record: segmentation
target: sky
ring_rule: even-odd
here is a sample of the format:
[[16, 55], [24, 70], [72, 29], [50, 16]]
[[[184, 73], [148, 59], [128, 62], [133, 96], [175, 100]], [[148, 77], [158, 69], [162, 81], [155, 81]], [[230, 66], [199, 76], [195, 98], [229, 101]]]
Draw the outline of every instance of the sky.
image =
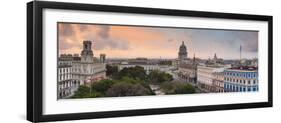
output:
[[80, 54], [84, 40], [88, 40], [92, 41], [92, 48], [95, 56], [98, 57], [102, 53], [106, 54], [106, 58], [134, 58], [138, 57], [155, 58], [177, 58], [180, 45], [184, 42], [187, 48], [188, 56], [190, 59], [195, 53], [195, 57], [205, 59], [212, 58], [216, 52], [218, 58], [229, 59], [239, 59], [240, 55], [239, 54], [240, 44], [242, 47], [242, 58], [258, 58], [258, 32], [256, 31], [221, 30], [207, 29], [183, 28], [152, 27], [136, 26], [111, 25], [91, 24], [58, 23], [58, 34], [59, 54]]

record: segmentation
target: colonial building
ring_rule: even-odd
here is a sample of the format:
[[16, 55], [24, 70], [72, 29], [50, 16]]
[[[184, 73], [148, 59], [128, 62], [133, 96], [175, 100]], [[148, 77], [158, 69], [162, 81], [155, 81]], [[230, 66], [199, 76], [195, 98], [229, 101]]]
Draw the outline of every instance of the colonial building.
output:
[[83, 44], [83, 49], [81, 52], [81, 60], [79, 61], [74, 61], [72, 66], [73, 76], [74, 81], [81, 83], [79, 84], [81, 85], [86, 84], [90, 84], [90, 82], [98, 81], [106, 78], [106, 66], [104, 62], [105, 58], [105, 55], [101, 55], [102, 58], [99, 58], [103, 61], [100, 61], [96, 59], [94, 59], [94, 55], [92, 50], [91, 47], [92, 42], [90, 41], [84, 41]]
[[66, 98], [74, 94], [74, 92], [78, 89], [79, 85], [88, 85], [92, 83], [93, 82], [101, 80], [106, 78], [105, 56], [105, 54], [101, 54], [100, 56], [100, 60], [94, 57], [94, 54], [91, 48], [92, 42], [90, 41], [84, 41], [83, 44], [83, 50], [81, 51], [80, 58], [78, 54], [73, 55], [67, 55], [63, 54], [59, 57], [58, 66], [58, 98]]
[[188, 57], [187, 49], [183, 41], [182, 40], [182, 44], [179, 48], [178, 57], [179, 60], [186, 60]]
[[224, 73], [224, 88], [225, 92], [244, 92], [257, 91], [259, 90], [258, 83], [258, 71], [257, 67], [253, 67], [241, 66], [242, 67], [230, 68], [225, 70]]
[[218, 58], [216, 53], [215, 53], [213, 58], [211, 59], [209, 58], [206, 62], [205, 64], [212, 65], [221, 65], [225, 64], [223, 59], [222, 58]]
[[211, 93], [212, 92], [224, 92], [224, 73], [222, 72], [214, 72], [212, 76], [213, 76], [212, 83]]
[[187, 48], [184, 43], [184, 41], [183, 41], [179, 48], [178, 57], [178, 58], [172, 61], [172, 65], [176, 68], [178, 68], [181, 64], [188, 63], [188, 55]]
[[195, 58], [195, 54], [193, 60], [187, 63], [185, 63], [181, 64], [178, 68], [178, 76], [186, 82], [190, 82], [196, 84], [197, 82], [197, 63]]
[[213, 85], [213, 83], [214, 73], [223, 72], [225, 68], [225, 66], [211, 65], [203, 65], [205, 66], [198, 65], [197, 68], [197, 77], [198, 87], [207, 92], [212, 92], [214, 90]]
[[73, 56], [71, 54], [65, 55], [67, 54], [64, 54], [60, 56], [58, 62], [58, 98], [61, 98], [71, 96], [72, 93], [73, 95], [73, 91], [77, 89], [75, 88], [78, 88], [79, 84], [73, 81], [72, 74], [72, 68]]
[[147, 74], [149, 74], [151, 71], [156, 70], [160, 70], [160, 65], [156, 62], [152, 60], [148, 60], [147, 58], [138, 58], [134, 59], [131, 59], [127, 61], [124, 61], [119, 64], [118, 65], [118, 71], [120, 71], [125, 68], [128, 68], [138, 66], [143, 67]]
[[177, 76], [182, 80], [186, 82], [194, 83], [194, 84], [196, 83], [197, 75], [197, 63], [194, 55], [193, 59], [188, 59], [188, 54], [186, 45], [185, 45], [183, 41], [179, 48], [178, 57], [178, 58], [173, 61], [172, 64], [177, 70]]
[[198, 65], [197, 70], [197, 80], [199, 88], [200, 88], [206, 91], [207, 92], [221, 92], [224, 87], [223, 80], [223, 75], [222, 73], [225, 69], [230, 68], [231, 68], [231, 64], [225, 64], [223, 59], [217, 57], [216, 53], [215, 52], [213, 59], [211, 59], [207, 60], [205, 64]]

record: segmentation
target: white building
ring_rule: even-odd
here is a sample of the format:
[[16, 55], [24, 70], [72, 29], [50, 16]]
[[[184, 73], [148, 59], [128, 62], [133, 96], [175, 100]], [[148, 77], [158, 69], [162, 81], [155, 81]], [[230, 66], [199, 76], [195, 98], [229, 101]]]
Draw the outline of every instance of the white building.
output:
[[69, 55], [63, 55], [59, 58], [58, 67], [58, 98], [66, 98], [74, 94], [74, 92], [78, 89], [79, 85], [88, 85], [92, 83], [106, 78], [106, 73], [105, 54], [101, 54], [100, 57], [100, 61], [95, 58], [92, 50], [91, 47], [92, 42], [90, 41], [84, 41], [83, 44], [83, 49], [81, 52], [81, 57], [78, 56], [80, 55], [73, 55], [75, 56]]
[[[100, 81], [98, 80], [105, 79], [106, 77], [106, 63], [105, 65], [104, 61], [100, 61], [94, 59], [94, 55], [92, 50], [91, 47], [92, 42], [90, 41], [84, 41], [83, 44], [83, 49], [81, 52], [81, 60], [79, 61], [73, 61], [72, 69], [73, 73], [73, 78], [75, 82], [79, 82], [81, 84], [79, 85], [90, 84], [89, 82]], [[104, 54], [103, 54], [100, 59], [102, 59], [103, 60], [105, 58]]]
[[231, 66], [223, 65], [207, 65], [201, 66], [203, 65], [198, 65], [197, 68], [197, 82], [199, 87], [204, 90], [208, 92], [214, 91], [213, 90], [213, 79], [215, 78], [214, 75], [216, 73], [223, 72], [224, 70], [225, 69], [230, 67]]
[[118, 71], [120, 71], [125, 68], [129, 68], [137, 66], [143, 67], [147, 74], [149, 74], [151, 71], [156, 70], [160, 70], [160, 66], [157, 64], [144, 64], [146, 63], [140, 64], [132, 64], [131, 62], [131, 64], [127, 62], [122, 62], [122, 63], [118, 65]]
[[72, 65], [73, 59], [72, 55], [68, 54], [69, 55], [61, 55], [61, 56], [58, 61], [58, 98], [63, 98], [71, 96], [74, 92], [79, 87], [79, 83], [74, 82], [73, 80], [72, 69]]
[[217, 72], [213, 73], [213, 78], [211, 92], [224, 92], [224, 72]]
[[192, 61], [190, 59], [190, 63], [181, 64], [178, 68], [178, 75], [179, 77], [187, 82], [193, 83], [196, 84], [197, 82], [197, 64], [195, 60], [195, 55]]

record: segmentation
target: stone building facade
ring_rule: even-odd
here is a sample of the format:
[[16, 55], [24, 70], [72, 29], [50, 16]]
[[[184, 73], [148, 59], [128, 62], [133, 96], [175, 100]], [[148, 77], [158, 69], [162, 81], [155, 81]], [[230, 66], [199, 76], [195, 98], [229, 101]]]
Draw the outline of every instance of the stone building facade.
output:
[[242, 66], [241, 67], [226, 69], [224, 72], [224, 88], [225, 92], [248, 92], [257, 91], [259, 90], [258, 81], [258, 70], [256, 67], [252, 67]]
[[58, 62], [58, 94], [58, 98], [63, 98], [68, 97], [72, 95], [74, 90], [76, 90], [78, 88], [79, 84], [73, 81], [72, 68], [72, 66], [73, 58], [71, 54], [65, 55], [67, 54], [64, 54], [60, 56]]
[[91, 48], [92, 46], [92, 42], [90, 41], [84, 41], [83, 44], [83, 49], [81, 52], [80, 56], [77, 54], [72, 55], [70, 54], [67, 55], [62, 53], [58, 59], [58, 97], [59, 99], [63, 98], [67, 98], [73, 95], [80, 85], [89, 85], [93, 82], [97, 82], [98, 81], [106, 78], [106, 71], [105, 54], [101, 54], [100, 56], [100, 60], [96, 59], [93, 52]]
[[74, 61], [72, 66], [73, 76], [73, 80], [76, 82], [80, 83], [80, 85], [89, 84], [91, 84], [91, 82], [100, 81], [98, 80], [105, 79], [106, 77], [106, 65], [104, 62], [106, 56], [102, 55], [101, 56], [105, 58], [100, 58], [104, 61], [100, 61], [94, 58], [94, 56], [93, 52], [91, 48], [92, 42], [90, 41], [84, 41], [83, 44], [83, 49], [81, 52], [81, 60], [79, 61]]
[[190, 59], [188, 63], [184, 63], [179, 66], [178, 69], [178, 76], [186, 82], [188, 82], [196, 84], [197, 82], [197, 65], [198, 65], [195, 59], [195, 54], [194, 57], [192, 61]]
[[179, 48], [178, 57], [178, 59], [183, 60], [187, 59], [188, 57], [187, 49], [183, 41], [182, 44]]
[[124, 61], [119, 64], [118, 65], [118, 71], [120, 71], [125, 68], [129, 68], [137, 66], [143, 67], [147, 74], [149, 74], [151, 71], [156, 70], [160, 70], [160, 66], [162, 66], [158, 64], [158, 62], [151, 60], [150, 60], [146, 58], [135, 58], [137, 59], [132, 59], [125, 61]]
[[222, 66], [206, 65], [202, 66], [200, 64], [197, 68], [197, 77], [198, 87], [207, 92], [212, 92], [214, 90], [213, 85], [213, 80], [214, 76], [213, 78], [214, 73], [218, 72], [222, 72], [224, 71], [224, 67]]
[[214, 72], [212, 76], [213, 76], [212, 85], [211, 92], [224, 92], [224, 73], [222, 72]]

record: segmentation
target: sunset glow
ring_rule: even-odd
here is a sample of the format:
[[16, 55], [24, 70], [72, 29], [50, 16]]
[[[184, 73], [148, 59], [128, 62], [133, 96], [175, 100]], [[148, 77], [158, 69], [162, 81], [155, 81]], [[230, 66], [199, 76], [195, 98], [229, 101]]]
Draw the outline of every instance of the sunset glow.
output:
[[82, 42], [85, 40], [89, 40], [93, 42], [92, 48], [95, 56], [99, 56], [99, 54], [104, 53], [107, 58], [134, 58], [138, 57], [157, 58], [177, 58], [178, 49], [183, 40], [187, 47], [188, 57], [193, 57], [194, 53], [197, 57], [206, 59], [213, 56], [216, 53], [218, 57], [225, 59], [235, 59], [239, 58], [239, 47], [242, 46], [242, 57], [247, 58], [258, 58], [258, 31], [247, 31], [225, 30], [198, 29], [180, 28], [143, 27], [139, 26], [102, 25], [84, 24], [58, 23], [58, 31], [59, 54], [80, 54], [82, 47]]

